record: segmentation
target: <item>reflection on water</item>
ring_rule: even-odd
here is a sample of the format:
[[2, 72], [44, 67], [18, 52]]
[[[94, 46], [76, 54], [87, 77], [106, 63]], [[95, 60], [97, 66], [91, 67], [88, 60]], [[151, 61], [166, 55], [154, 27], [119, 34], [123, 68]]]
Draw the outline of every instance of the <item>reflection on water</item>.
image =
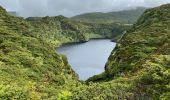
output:
[[73, 44], [62, 46], [59, 48], [57, 48], [57, 52], [58, 52], [67, 56], [69, 63], [75, 71], [77, 73], [78, 73], [80, 80], [85, 80], [94, 75], [102, 73], [104, 70], [105, 63], [106, 63], [109, 56], [111, 52], [115, 46], [116, 44], [107, 39], [108, 40], [104, 39], [105, 40], [90, 40], [90, 41], [85, 43]]

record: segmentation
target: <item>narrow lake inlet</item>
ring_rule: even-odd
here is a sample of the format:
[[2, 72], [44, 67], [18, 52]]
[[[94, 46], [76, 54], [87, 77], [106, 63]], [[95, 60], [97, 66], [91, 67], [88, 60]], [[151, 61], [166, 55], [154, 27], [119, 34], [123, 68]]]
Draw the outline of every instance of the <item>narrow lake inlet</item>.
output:
[[81, 80], [85, 80], [94, 75], [96, 75], [102, 73], [104, 71], [104, 67], [107, 61], [109, 56], [110, 56], [111, 52], [114, 48], [116, 44], [117, 43], [112, 42], [108, 39], [101, 39], [99, 40], [90, 40], [89, 42], [83, 43], [74, 44], [64, 45], [56, 49], [58, 53], [66, 55], [68, 59], [69, 64], [70, 64], [75, 72], [79, 75], [79, 79]]

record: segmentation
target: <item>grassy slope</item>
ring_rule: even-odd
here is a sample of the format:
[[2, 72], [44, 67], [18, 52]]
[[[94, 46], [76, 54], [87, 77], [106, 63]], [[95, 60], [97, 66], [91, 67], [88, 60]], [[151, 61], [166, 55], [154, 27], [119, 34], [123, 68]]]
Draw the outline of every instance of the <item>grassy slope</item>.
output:
[[0, 25], [0, 72], [0, 98], [5, 99], [24, 99], [28, 98], [36, 100], [37, 99], [50, 99], [54, 100], [58, 99], [85, 100], [98, 100], [131, 99], [129, 100], [138, 99], [158, 99], [169, 100], [170, 95], [169, 92], [169, 87], [170, 78], [169, 65], [170, 59], [169, 52], [169, 37], [170, 27], [169, 17], [170, 5], [165, 5], [160, 7], [152, 9], [146, 11], [135, 26], [129, 31], [125, 34], [116, 48], [112, 53], [107, 64], [106, 72], [101, 75], [92, 78], [93, 81], [99, 81], [96, 83], [91, 82], [85, 84], [77, 81], [75, 73], [71, 70], [64, 57], [59, 55], [55, 54], [52, 44], [48, 42], [43, 39], [36, 37], [36, 34], [39, 34], [30, 23], [20, 18], [10, 17], [5, 14], [4, 10], [0, 9]]
[[78, 21], [92, 23], [90, 22], [97, 23], [122, 23], [126, 24], [124, 23], [129, 24], [127, 23], [131, 24], [136, 22], [136, 21], [141, 15], [145, 10], [147, 8], [135, 8], [137, 9], [129, 10], [115, 12], [101, 13], [102, 12], [90, 13], [84, 14], [73, 17], [70, 19]]
[[[64, 22], [61, 24], [63, 18], [62, 16], [53, 18], [45, 18], [39, 22], [33, 22], [27, 21], [21, 18], [9, 16], [3, 8], [0, 8], [0, 25], [1, 23], [0, 30], [0, 66], [0, 99], [7, 100], [17, 99], [21, 100], [30, 99], [36, 100], [45, 99], [57, 100], [55, 99], [79, 99], [81, 98], [86, 100], [91, 98], [96, 98], [96, 95], [90, 95], [90, 89], [94, 87], [94, 92], [96, 86], [100, 85], [100, 84], [96, 84], [88, 85], [81, 83], [77, 80], [77, 76], [68, 64], [68, 63], [65, 57], [60, 55], [56, 54], [54, 49], [54, 45], [58, 45], [58, 42], [64, 43], [66, 41], [62, 39], [60, 42], [59, 38], [63, 38], [68, 39], [68, 35], [65, 36], [63, 35], [65, 32], [72, 32], [72, 30], [78, 34], [77, 29], [71, 28], [73, 27], [64, 17]], [[100, 92], [104, 85], [103, 86], [101, 83]], [[55, 19], [60, 21], [56, 23]], [[119, 94], [114, 94], [115, 97]], [[57, 26], [58, 24], [62, 26]], [[53, 42], [56, 40], [57, 42]], [[124, 90], [124, 88], [121, 89]]]
[[70, 67], [67, 62], [66, 58], [57, 54], [56, 53], [52, 45], [41, 39], [33, 36], [33, 34], [37, 33], [32, 25], [21, 18], [11, 17], [13, 16], [8, 16], [6, 12], [3, 8], [0, 8], [0, 99], [6, 100], [7, 99], [24, 99], [24, 98], [36, 100], [42, 98], [55, 98], [60, 91], [61, 93], [61, 90], [65, 89], [65, 84], [67, 84], [68, 80], [71, 81], [78, 80], [76, 75]]
[[[104, 23], [106, 24], [84, 23], [79, 22], [75, 21], [72, 21], [69, 19], [65, 17], [61, 16], [56, 16], [58, 17], [41, 17], [43, 18], [37, 17], [31, 17], [27, 19], [35, 28], [36, 26], [36, 31], [41, 34], [36, 34], [36, 37], [40, 37], [45, 40], [48, 38], [49, 42], [48, 40], [47, 42], [53, 43], [55, 46], [62, 43], [73, 42], [87, 41], [92, 38], [114, 38], [119, 35], [122, 35], [120, 34], [131, 26], [115, 24], [114, 23], [110, 24]], [[43, 37], [44, 36], [46, 37]]]
[[55, 46], [62, 43], [72, 42], [76, 42], [87, 41], [89, 37], [88, 38], [88, 33], [86, 33], [88, 27], [80, 23], [75, 22], [71, 21], [68, 19], [62, 16], [52, 17], [48, 17], [49, 16], [45, 17], [31, 17], [27, 19], [36, 29], [36, 31], [40, 34], [36, 34], [36, 37], [40, 37], [42, 39], [46, 41], [48, 39], [47, 43], [48, 42], [54, 44]]
[[105, 68], [106, 70], [103, 74], [93, 77], [88, 80], [99, 81], [118, 79], [121, 77], [126, 78], [129, 80], [133, 80], [134, 95], [141, 98], [160, 99], [168, 100], [169, 97], [170, 99], [170, 92], [169, 94], [170, 88], [169, 89], [170, 81], [170, 69], [169, 65], [170, 61], [170, 48], [169, 50], [170, 44], [170, 4], [167, 4], [157, 8], [149, 9], [142, 15], [138, 21], [133, 27], [133, 28], [126, 33], [119, 42], [116, 47], [112, 52], [111, 56], [110, 56]]

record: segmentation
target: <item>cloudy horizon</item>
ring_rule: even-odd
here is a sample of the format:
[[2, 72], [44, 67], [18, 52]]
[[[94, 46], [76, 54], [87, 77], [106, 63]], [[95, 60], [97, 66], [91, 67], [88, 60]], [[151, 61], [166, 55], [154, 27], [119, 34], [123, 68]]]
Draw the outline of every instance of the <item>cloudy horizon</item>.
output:
[[95, 12], [104, 12], [117, 11], [129, 9], [139, 7], [153, 7], [168, 3], [170, 3], [170, 0], [85, 0], [87, 1], [81, 0], [40, 0], [0, 0], [0, 6], [4, 7], [8, 11], [15, 11], [19, 13], [21, 17], [38, 16], [53, 16], [62, 15], [68, 17], [74, 16], [77, 15], [84, 13]]

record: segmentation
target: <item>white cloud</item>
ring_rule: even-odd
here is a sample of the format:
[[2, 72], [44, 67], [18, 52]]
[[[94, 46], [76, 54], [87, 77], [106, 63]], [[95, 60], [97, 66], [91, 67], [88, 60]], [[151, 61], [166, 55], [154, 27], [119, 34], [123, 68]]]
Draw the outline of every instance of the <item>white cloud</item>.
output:
[[0, 6], [1, 6], [7, 9], [7, 10], [14, 11], [18, 10], [18, 5], [19, 7], [18, 2], [18, 0], [0, 0]]
[[139, 6], [152, 7], [167, 3], [170, 3], [170, 0], [0, 0], [0, 5], [1, 5], [9, 10], [18, 10], [22, 16], [44, 16], [48, 15], [52, 16], [57, 15], [72, 16], [83, 13], [90, 12], [104, 12], [122, 10], [132, 8]]
[[18, 11], [22, 14], [20, 15], [27, 16], [32, 16], [30, 15], [35, 16], [43, 16], [48, 14], [48, 12], [46, 0], [19, 0], [19, 6], [20, 4], [19, 8], [20, 7]]

